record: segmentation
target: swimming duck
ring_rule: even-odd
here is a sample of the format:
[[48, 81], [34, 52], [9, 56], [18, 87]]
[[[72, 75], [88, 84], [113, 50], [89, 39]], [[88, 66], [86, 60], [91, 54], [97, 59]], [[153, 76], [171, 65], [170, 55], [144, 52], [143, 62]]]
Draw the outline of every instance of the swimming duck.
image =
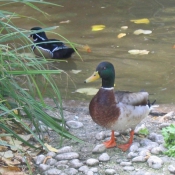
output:
[[[111, 137], [109, 141], [104, 142], [105, 147], [108, 148], [114, 147], [116, 146], [124, 151], [128, 150], [133, 141], [134, 134], [134, 130], [137, 124], [138, 124], [149, 114], [150, 110], [148, 103], [148, 98], [149, 94], [146, 92], [138, 92], [134, 93], [125, 91], [114, 91], [115, 71], [114, 66], [109, 62], [101, 62], [97, 67], [95, 71], [92, 76], [85, 80], [85, 84], [96, 80], [100, 78], [102, 79], [102, 86], [97, 93], [92, 99], [89, 105], [89, 112], [94, 122], [101, 126], [106, 128], [112, 130]], [[115, 140], [114, 131], [116, 130], [120, 132], [123, 132], [130, 128], [131, 129], [130, 133], [130, 137], [129, 141], [125, 144], [117, 145]]]
[[72, 48], [68, 48], [64, 43], [59, 40], [53, 39], [48, 39], [44, 31], [39, 32], [43, 29], [40, 27], [35, 27], [31, 28], [31, 31], [38, 31], [38, 32], [29, 36], [33, 38], [33, 42], [36, 44], [32, 46], [32, 49], [35, 54], [35, 55], [40, 56], [44, 56], [46, 58], [60, 59], [72, 57], [70, 56], [76, 51]]

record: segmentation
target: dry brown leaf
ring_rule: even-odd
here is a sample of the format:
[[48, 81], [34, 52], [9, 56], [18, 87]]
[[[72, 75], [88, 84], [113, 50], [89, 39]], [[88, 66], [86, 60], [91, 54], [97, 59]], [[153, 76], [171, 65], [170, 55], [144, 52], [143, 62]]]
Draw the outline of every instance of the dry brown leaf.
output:
[[3, 150], [3, 152], [7, 150], [8, 148], [5, 146], [0, 146], [0, 152], [2, 152]]
[[6, 165], [10, 166], [18, 165], [22, 162], [19, 162], [19, 161], [15, 159], [12, 161], [9, 159], [2, 157], [2, 161], [3, 159], [4, 163], [6, 163]]
[[126, 33], [121, 33], [116, 37], [121, 38], [123, 37], [126, 36]]
[[78, 45], [78, 51], [84, 51], [89, 53], [92, 52], [90, 47], [87, 45]]

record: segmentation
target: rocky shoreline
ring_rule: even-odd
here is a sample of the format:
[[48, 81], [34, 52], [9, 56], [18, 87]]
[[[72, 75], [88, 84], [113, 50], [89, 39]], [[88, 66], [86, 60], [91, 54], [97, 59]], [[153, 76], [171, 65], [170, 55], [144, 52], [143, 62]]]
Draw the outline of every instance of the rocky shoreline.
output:
[[[175, 158], [169, 157], [163, 154], [165, 150], [163, 137], [161, 134], [161, 129], [166, 126], [170, 125], [171, 123], [175, 123], [175, 107], [172, 105], [161, 105], [153, 111], [151, 115], [150, 115], [141, 122], [136, 129], [133, 143], [128, 151], [124, 152], [117, 148], [106, 149], [102, 143], [102, 142], [110, 137], [110, 131], [104, 129], [94, 123], [89, 115], [88, 108], [88, 103], [84, 102], [78, 102], [73, 100], [71, 101], [64, 101], [63, 105], [64, 107], [64, 114], [69, 131], [71, 133], [84, 141], [84, 143], [80, 143], [70, 140], [65, 140], [62, 147], [57, 153], [53, 152], [49, 152], [46, 154], [40, 154], [35, 159], [35, 164], [39, 174], [50, 175], [121, 175], [164, 175], [175, 174]], [[122, 142], [126, 141], [127, 132], [122, 134], [115, 132], [115, 134], [117, 141]], [[138, 133], [139, 129], [144, 127], [148, 128], [149, 132], [148, 137], [141, 137]], [[57, 148], [59, 140], [55, 134], [51, 135], [51, 141], [49, 144]], [[52, 103], [50, 99], [46, 99], [47, 103]], [[57, 116], [60, 114], [49, 112], [53, 115]]]

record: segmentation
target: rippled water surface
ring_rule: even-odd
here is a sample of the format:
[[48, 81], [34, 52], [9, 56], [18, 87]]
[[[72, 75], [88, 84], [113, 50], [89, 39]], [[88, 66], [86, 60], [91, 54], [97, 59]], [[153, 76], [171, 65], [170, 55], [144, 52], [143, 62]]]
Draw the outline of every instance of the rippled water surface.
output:
[[[175, 103], [175, 49], [172, 48], [175, 43], [174, 35], [175, 37], [175, 0], [116, 0], [97, 0], [93, 1], [87, 0], [59, 0], [48, 1], [59, 4], [64, 7], [37, 4], [40, 8], [51, 16], [45, 16], [36, 11], [26, 6], [15, 4], [3, 8], [8, 10], [33, 17], [41, 21], [45, 26], [36, 21], [31, 20], [27, 20], [23, 18], [14, 20], [14, 24], [25, 29], [29, 29], [34, 26], [48, 27], [53, 26], [60, 26], [53, 31], [64, 36], [72, 42], [84, 45], [89, 45], [93, 49], [91, 53], [80, 51], [83, 61], [76, 54], [66, 63], [55, 63], [54, 66], [65, 70], [69, 76], [64, 74], [55, 76], [55, 80], [60, 88], [63, 98], [70, 99], [88, 100], [93, 97], [83, 94], [73, 93], [76, 89], [86, 87], [100, 87], [101, 82], [99, 81], [89, 84], [84, 84], [83, 81], [93, 73], [98, 63], [105, 60], [113, 63], [116, 70], [116, 89], [123, 90], [136, 91], [145, 90], [149, 92], [151, 100], [157, 99], [157, 103]], [[132, 55], [127, 52], [132, 49], [145, 49], [151, 52], [147, 55]], [[150, 20], [150, 24], [136, 24], [129, 21], [133, 19], [139, 19], [141, 18], [147, 18]], [[138, 29], [151, 30], [153, 34], [147, 35], [134, 35], [133, 32]], [[91, 30], [91, 25], [99, 25], [101, 24], [106, 26], [105, 30], [95, 32]], [[117, 34], [124, 32], [128, 35], [120, 39], [117, 38]], [[76, 75], [70, 72], [73, 69], [82, 70], [82, 72]], [[47, 37], [52, 38], [56, 37], [59, 39], [56, 35], [49, 33]], [[124, 31], [120, 28], [123, 26], [128, 26], [128, 29]], [[62, 21], [66, 21], [70, 19], [70, 23], [59, 23]]]

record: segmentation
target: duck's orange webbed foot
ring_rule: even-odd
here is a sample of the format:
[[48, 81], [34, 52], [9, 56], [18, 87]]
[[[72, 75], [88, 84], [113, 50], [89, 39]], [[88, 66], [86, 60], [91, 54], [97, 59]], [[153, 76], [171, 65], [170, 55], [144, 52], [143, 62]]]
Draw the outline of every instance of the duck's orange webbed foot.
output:
[[129, 149], [133, 141], [134, 133], [134, 132], [132, 129], [130, 132], [130, 138], [128, 142], [129, 143], [118, 145], [117, 146], [118, 148], [125, 152], [126, 151]]
[[103, 143], [104, 144], [106, 148], [111, 148], [117, 146], [115, 139], [114, 132], [113, 130], [111, 134], [111, 139], [110, 140]]

